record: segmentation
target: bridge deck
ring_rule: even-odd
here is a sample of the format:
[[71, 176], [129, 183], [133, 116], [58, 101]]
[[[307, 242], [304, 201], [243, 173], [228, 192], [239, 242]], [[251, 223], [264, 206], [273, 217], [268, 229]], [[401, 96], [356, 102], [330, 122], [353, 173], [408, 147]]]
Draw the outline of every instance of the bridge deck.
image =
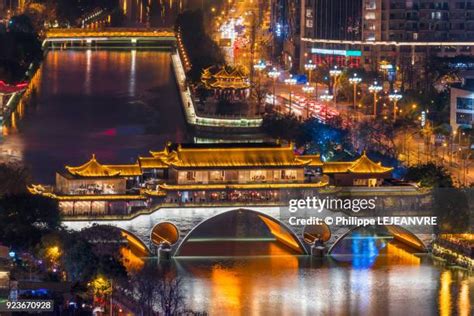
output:
[[121, 28], [113, 28], [91, 29], [74, 28], [64, 29], [57, 28], [59, 29], [51, 29], [46, 32], [45, 37], [46, 39], [89, 38], [105, 38], [103, 37], [112, 38], [133, 38], [137, 37], [142, 38], [150, 38], [175, 37], [175, 32], [171, 29], [166, 28], [160, 29]]

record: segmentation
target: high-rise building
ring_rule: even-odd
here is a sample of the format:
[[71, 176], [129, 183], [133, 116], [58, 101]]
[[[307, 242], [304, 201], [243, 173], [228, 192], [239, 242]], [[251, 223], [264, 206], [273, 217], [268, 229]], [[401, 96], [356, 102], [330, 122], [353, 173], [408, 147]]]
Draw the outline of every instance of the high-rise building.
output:
[[474, 51], [474, 0], [301, 0], [301, 27], [300, 31], [301, 41], [299, 70], [303, 71], [303, 66], [309, 58], [318, 63], [323, 62], [332, 65], [363, 67], [369, 70], [379, 70], [382, 65], [398, 69], [397, 77], [405, 83], [413, 83], [413, 69], [423, 68], [429, 56], [453, 57], [460, 55], [471, 55]]
[[287, 69], [297, 70], [299, 66], [301, 29], [300, 24], [300, 4], [302, 0], [273, 0], [271, 8], [271, 19], [273, 38], [273, 45], [272, 50], [274, 57], [280, 57], [282, 62]]

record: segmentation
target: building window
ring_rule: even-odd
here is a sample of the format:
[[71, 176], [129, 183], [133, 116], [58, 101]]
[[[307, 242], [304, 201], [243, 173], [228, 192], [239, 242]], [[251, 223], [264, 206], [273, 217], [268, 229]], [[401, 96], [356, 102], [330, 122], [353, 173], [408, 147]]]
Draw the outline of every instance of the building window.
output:
[[210, 180], [213, 181], [224, 181], [225, 175], [225, 171], [210, 171]]
[[471, 98], [457, 97], [456, 108], [460, 110], [474, 110], [474, 99]]
[[264, 170], [251, 170], [250, 173], [250, 180], [253, 181], [265, 181], [266, 179], [266, 171]]
[[376, 18], [375, 12], [367, 12], [365, 15], [365, 19], [368, 20], [375, 20]]
[[284, 180], [296, 180], [297, 176], [296, 170], [281, 170], [281, 179]]
[[464, 113], [456, 113], [456, 123], [460, 125], [471, 125], [472, 123], [472, 114]]

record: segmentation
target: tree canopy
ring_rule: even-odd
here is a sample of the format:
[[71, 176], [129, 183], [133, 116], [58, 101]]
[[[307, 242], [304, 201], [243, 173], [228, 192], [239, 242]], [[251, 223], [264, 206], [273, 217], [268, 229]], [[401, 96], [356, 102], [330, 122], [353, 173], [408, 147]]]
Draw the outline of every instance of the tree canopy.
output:
[[24, 193], [25, 194], [11, 195], [4, 196], [0, 201], [0, 239], [2, 243], [15, 249], [26, 250], [33, 248], [41, 239], [44, 235], [56, 230], [60, 227], [60, 214], [57, 201], [43, 196]]
[[433, 163], [429, 163], [427, 164], [413, 166], [409, 167], [405, 176], [405, 180], [409, 181], [413, 181], [418, 183], [424, 187], [430, 187], [449, 188], [453, 187], [453, 181], [450, 174], [443, 166], [438, 166]]

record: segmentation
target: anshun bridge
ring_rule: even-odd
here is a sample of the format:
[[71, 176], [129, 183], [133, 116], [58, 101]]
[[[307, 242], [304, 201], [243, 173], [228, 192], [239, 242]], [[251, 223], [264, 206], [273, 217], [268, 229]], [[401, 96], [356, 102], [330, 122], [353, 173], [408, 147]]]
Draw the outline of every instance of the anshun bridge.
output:
[[[134, 164], [103, 164], [94, 156], [81, 166], [68, 166], [56, 174], [56, 185], [52, 187], [37, 185], [30, 187], [30, 192], [51, 197], [58, 200], [65, 218], [65, 226], [74, 229], [82, 229], [94, 224], [103, 224], [117, 227], [149, 252], [154, 254], [157, 246], [163, 242], [170, 244], [174, 253], [178, 255], [182, 253], [192, 254], [187, 243], [217, 227], [223, 226], [226, 221], [244, 223], [250, 237], [256, 231], [264, 231], [272, 238], [299, 254], [307, 254], [310, 250], [303, 240], [305, 226], [289, 226], [289, 219], [292, 215], [287, 209], [289, 199], [311, 196], [339, 196], [354, 199], [370, 196], [380, 199], [376, 215], [409, 215], [414, 211], [410, 205], [417, 205], [417, 217], [428, 212], [431, 201], [427, 193], [410, 186], [384, 187], [384, 181], [390, 179], [392, 168], [383, 166], [363, 154], [356, 160], [345, 162], [323, 162], [318, 155], [295, 155], [292, 144], [226, 144], [216, 145], [178, 144], [168, 143], [162, 151], [150, 151], [150, 156], [139, 157]], [[387, 232], [396, 239], [420, 251], [425, 251], [433, 230], [419, 232], [408, 226], [386, 225]], [[331, 237], [327, 244], [331, 248], [356, 228], [344, 225], [329, 228]], [[349, 210], [325, 210], [317, 216], [352, 216]], [[360, 212], [358, 216], [372, 217], [376, 213]], [[309, 211], [299, 214], [305, 218], [316, 214]], [[163, 225], [167, 227], [164, 232], [155, 230]]]

